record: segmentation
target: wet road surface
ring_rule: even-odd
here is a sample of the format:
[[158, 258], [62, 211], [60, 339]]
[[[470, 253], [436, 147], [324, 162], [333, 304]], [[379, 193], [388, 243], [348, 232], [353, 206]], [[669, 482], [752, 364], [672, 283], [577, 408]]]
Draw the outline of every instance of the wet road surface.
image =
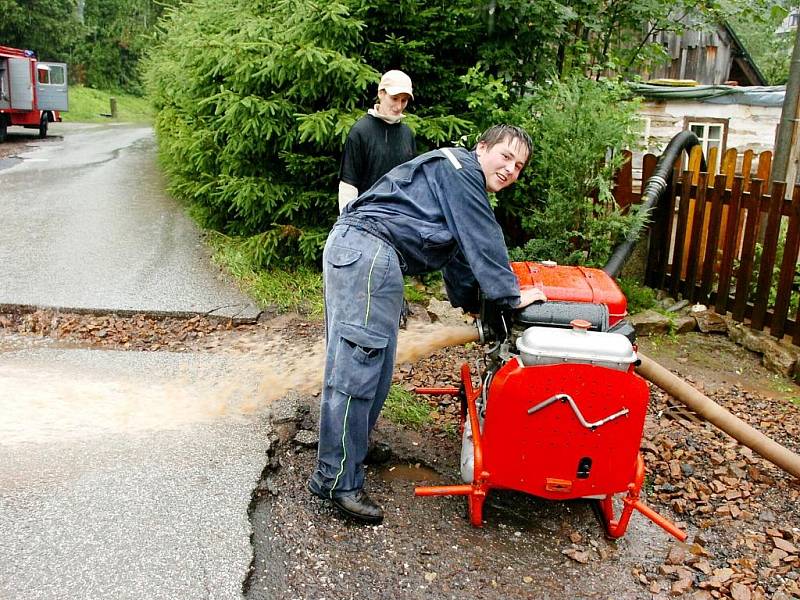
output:
[[164, 190], [165, 182], [156, 166], [154, 133], [147, 126], [54, 124], [52, 134], [62, 138], [31, 142], [29, 150], [0, 164], [0, 199], [4, 215], [0, 225], [0, 305], [44, 307], [93, 311], [146, 312], [157, 314], [214, 314], [252, 320], [260, 311], [212, 266], [200, 232]]
[[264, 465], [269, 442], [265, 412], [251, 405], [255, 385], [248, 365], [217, 356], [155, 352], [147, 353], [17, 347], [0, 338], [0, 532], [0, 598], [19, 600], [238, 598], [252, 558], [248, 505]]
[[[252, 558], [248, 507], [264, 466], [269, 442], [265, 407], [252, 404], [258, 394], [255, 370], [241, 355], [237, 358], [190, 353], [101, 351], [31, 342], [0, 329], [0, 596], [3, 600], [239, 598]], [[54, 124], [48, 140], [31, 139], [23, 149], [0, 159], [0, 309], [35, 307], [95, 312], [174, 314], [210, 314], [252, 321], [260, 311], [212, 266], [200, 232], [164, 190], [165, 183], [157, 168], [152, 128], [140, 126]]]

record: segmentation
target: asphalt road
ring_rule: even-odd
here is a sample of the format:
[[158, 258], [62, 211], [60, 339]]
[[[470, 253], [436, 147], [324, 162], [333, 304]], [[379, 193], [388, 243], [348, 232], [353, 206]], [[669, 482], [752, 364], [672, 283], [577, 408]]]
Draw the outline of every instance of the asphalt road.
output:
[[0, 304], [85, 310], [169, 314], [212, 314], [246, 320], [257, 317], [259, 309], [212, 265], [200, 232], [164, 190], [165, 182], [156, 165], [154, 132], [147, 126], [54, 124], [51, 131], [55, 139], [33, 141], [31, 150], [0, 164], [0, 204], [4, 213], [0, 225]]
[[[238, 599], [253, 558], [249, 507], [269, 450], [267, 408], [259, 402], [258, 369], [245, 358], [162, 352], [123, 352], [54, 347], [0, 330], [0, 600]], [[74, 126], [59, 124], [50, 129], [55, 139], [31, 140], [30, 152], [0, 160], [0, 312], [11, 307], [48, 307], [91, 312], [209, 314], [254, 320], [259, 310], [211, 265], [199, 231], [167, 195], [156, 165], [153, 131], [142, 126]]]
[[219, 357], [159, 352], [149, 353], [27, 348], [0, 339], [0, 573], [0, 598], [10, 600], [239, 598], [252, 558], [248, 512], [251, 496], [267, 460], [268, 422], [265, 413], [252, 407], [256, 383], [246, 364]]

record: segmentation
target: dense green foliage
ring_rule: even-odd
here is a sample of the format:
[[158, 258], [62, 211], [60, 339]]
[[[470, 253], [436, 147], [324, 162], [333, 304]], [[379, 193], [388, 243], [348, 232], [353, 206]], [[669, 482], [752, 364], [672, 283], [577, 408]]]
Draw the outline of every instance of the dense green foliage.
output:
[[[148, 82], [159, 113], [156, 124], [164, 164], [175, 193], [200, 205], [206, 224], [232, 235], [246, 235], [255, 264], [265, 266], [314, 262], [337, 211], [334, 194], [339, 151], [350, 127], [363, 112], [356, 108], [356, 100], [372, 92], [380, 74], [360, 56], [365, 24], [339, 3], [232, 1], [223, 9], [217, 1], [201, 0], [172, 13], [165, 23], [163, 51], [153, 55], [147, 70]], [[431, 116], [409, 119], [420, 138], [432, 144], [455, 138], [467, 131], [470, 124], [457, 116]]]
[[65, 61], [81, 32], [80, 24], [75, 17], [75, 0], [0, 0], [0, 45], [35, 50], [42, 60]]
[[151, 41], [151, 35], [165, 4], [164, 0], [86, 0], [82, 16], [83, 36], [74, 47], [70, 59], [75, 68], [75, 79], [101, 89], [121, 89], [142, 93], [138, 63]]
[[781, 85], [787, 83], [792, 50], [795, 39], [795, 32], [776, 33], [792, 5], [797, 5], [796, 0], [779, 0], [766, 6], [757, 3], [739, 12], [734, 12], [730, 18], [731, 24], [770, 85]]
[[637, 212], [622, 216], [614, 199], [611, 187], [612, 174], [621, 166], [623, 149], [634, 147], [636, 142], [635, 101], [628, 100], [625, 88], [611, 83], [576, 77], [539, 88], [513, 108], [509, 120], [520, 123], [531, 133], [535, 142], [535, 150], [529, 162], [527, 175], [510, 190], [501, 210], [509, 229], [515, 221], [522, 230], [515, 241], [526, 243], [510, 252], [514, 260], [555, 260], [559, 263], [601, 265], [605, 263], [613, 248], [629, 230], [642, 224]]
[[41, 60], [68, 62], [71, 81], [97, 88], [141, 93], [138, 61], [150, 43], [150, 36], [165, 6], [174, 4], [177, 0], [47, 0], [0, 0], [0, 45], [34, 50]]
[[656, 307], [657, 301], [656, 292], [651, 288], [642, 285], [635, 280], [630, 278], [621, 277], [616, 280], [627, 300], [627, 310], [629, 314], [634, 314]]

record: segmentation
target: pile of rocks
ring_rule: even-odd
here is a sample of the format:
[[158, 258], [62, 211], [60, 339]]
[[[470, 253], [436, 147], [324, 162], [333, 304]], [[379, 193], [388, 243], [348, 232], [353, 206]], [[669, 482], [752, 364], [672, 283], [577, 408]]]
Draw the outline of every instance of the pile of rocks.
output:
[[[661, 510], [670, 510], [692, 534], [688, 545], [674, 542], [663, 564], [656, 568], [643, 566], [633, 576], [657, 598], [680, 596], [706, 599], [731, 597], [736, 599], [795, 598], [800, 595], [800, 524], [795, 508], [800, 498], [798, 482], [709, 424], [690, 421], [673, 415], [665, 393], [653, 389], [653, 415], [648, 421], [642, 442], [642, 449], [652, 481], [648, 500]], [[761, 397], [734, 387], [714, 394], [714, 400], [741, 418], [751, 422], [773, 438], [795, 450], [800, 427], [797, 423], [797, 408], [775, 399]]]
[[762, 355], [762, 363], [772, 371], [788, 377], [794, 377], [800, 374], [800, 348], [782, 340], [778, 340], [764, 332], [754, 330], [726, 315], [721, 315], [702, 304], [691, 305], [687, 300], [676, 301], [671, 298], [665, 298], [659, 302], [664, 312], [652, 309], [645, 310], [630, 317], [638, 336], [645, 336], [688, 333], [694, 331], [711, 334], [723, 334], [746, 349]]

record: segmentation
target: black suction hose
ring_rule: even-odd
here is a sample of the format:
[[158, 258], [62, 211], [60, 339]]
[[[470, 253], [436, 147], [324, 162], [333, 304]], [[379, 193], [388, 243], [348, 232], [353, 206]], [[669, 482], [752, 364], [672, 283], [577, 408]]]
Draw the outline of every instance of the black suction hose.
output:
[[[674, 163], [681, 151], [686, 150], [688, 155], [694, 146], [700, 145], [700, 141], [692, 131], [683, 131], [674, 136], [660, 157], [652, 175], [648, 180], [642, 193], [642, 201], [639, 209], [646, 216], [659, 201], [668, 187]], [[602, 270], [611, 276], [616, 277], [632, 252], [643, 226], [628, 234], [625, 240], [616, 247], [611, 256]], [[706, 171], [705, 159], [701, 157], [701, 170]]]

